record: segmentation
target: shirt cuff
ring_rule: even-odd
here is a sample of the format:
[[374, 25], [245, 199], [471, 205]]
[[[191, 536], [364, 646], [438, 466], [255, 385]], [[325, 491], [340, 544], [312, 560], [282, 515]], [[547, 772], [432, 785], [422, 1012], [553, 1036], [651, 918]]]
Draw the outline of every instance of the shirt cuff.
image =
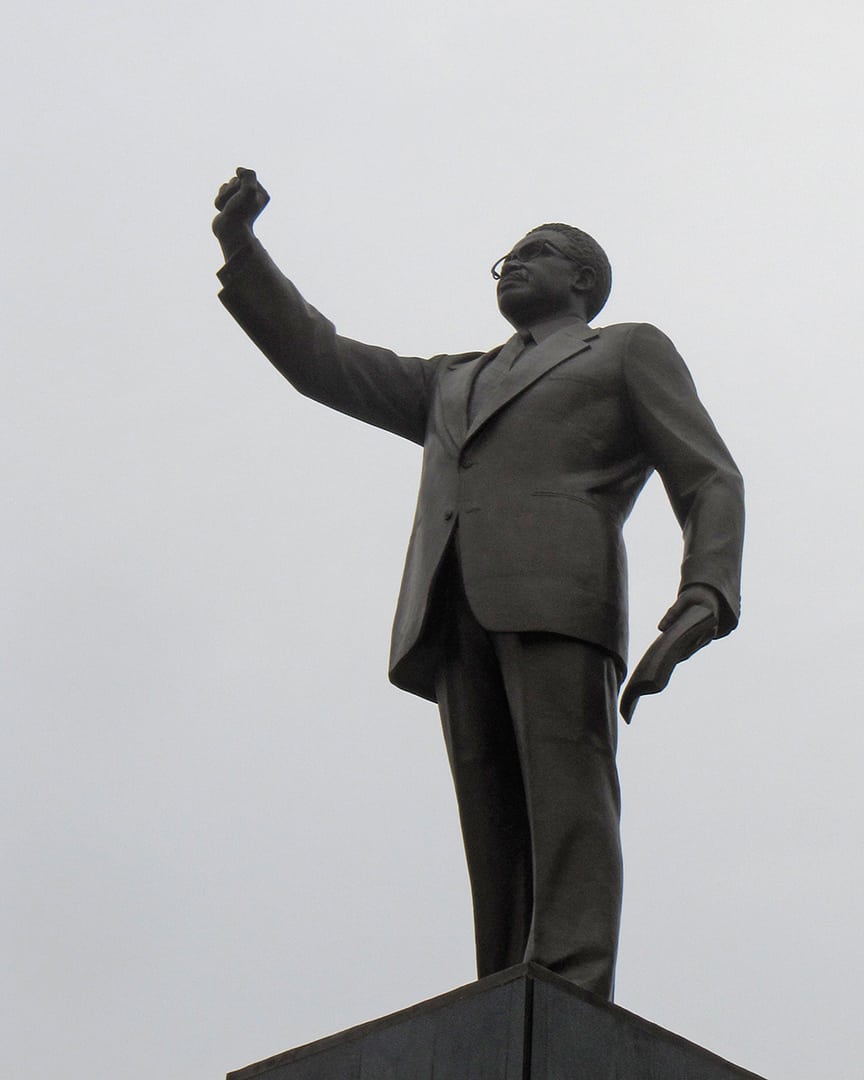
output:
[[223, 287], [230, 285], [234, 279], [242, 273], [246, 265], [255, 252], [260, 249], [261, 245], [257, 238], [253, 237], [251, 241], [245, 244], [235, 252], [217, 273], [218, 278]]

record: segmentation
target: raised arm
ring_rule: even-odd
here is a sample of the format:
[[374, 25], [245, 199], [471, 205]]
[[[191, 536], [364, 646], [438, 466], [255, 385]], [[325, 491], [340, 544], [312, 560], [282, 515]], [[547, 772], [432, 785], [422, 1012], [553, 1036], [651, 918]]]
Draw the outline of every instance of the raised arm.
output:
[[332, 323], [306, 301], [275, 264], [253, 234], [253, 224], [270, 199], [252, 170], [240, 168], [235, 176], [220, 188], [215, 203], [219, 212], [212, 226], [227, 262], [218, 275], [223, 286], [219, 299], [258, 347], [299, 392], [334, 409], [423, 445], [437, 361], [398, 356], [394, 352], [338, 335]]

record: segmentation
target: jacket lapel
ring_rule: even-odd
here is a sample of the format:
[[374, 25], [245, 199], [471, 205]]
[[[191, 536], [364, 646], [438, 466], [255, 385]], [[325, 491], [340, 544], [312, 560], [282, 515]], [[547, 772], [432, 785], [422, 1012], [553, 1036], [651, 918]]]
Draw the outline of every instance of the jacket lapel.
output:
[[[590, 342], [600, 336], [599, 332], [581, 323], [566, 327], [553, 334], [518, 360], [480, 409], [465, 436], [465, 441], [471, 439], [489, 420], [496, 413], [531, 385], [557, 365], [579, 353], [591, 348]], [[471, 390], [469, 381], [462, 403], [462, 414], [466, 413], [467, 393]], [[466, 365], [477, 371], [475, 365]]]
[[504, 346], [494, 348], [486, 353], [469, 357], [460, 357], [447, 362], [446, 377], [441, 381], [442, 413], [445, 428], [457, 449], [463, 445], [467, 431], [467, 419], [468, 403], [473, 383], [480, 369], [497, 355]]

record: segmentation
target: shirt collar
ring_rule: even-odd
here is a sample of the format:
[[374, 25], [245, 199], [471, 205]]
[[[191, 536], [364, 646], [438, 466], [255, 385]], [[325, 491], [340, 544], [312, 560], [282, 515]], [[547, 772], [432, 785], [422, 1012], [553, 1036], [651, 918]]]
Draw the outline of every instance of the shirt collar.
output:
[[585, 320], [573, 315], [563, 315], [540, 321], [524, 331], [517, 332], [527, 346], [533, 343], [539, 344], [556, 332], [568, 326], [575, 325], [586, 326]]

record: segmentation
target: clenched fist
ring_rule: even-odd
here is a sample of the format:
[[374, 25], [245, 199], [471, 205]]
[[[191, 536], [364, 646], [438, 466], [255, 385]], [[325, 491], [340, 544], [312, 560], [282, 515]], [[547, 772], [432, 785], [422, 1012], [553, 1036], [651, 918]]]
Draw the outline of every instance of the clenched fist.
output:
[[269, 194], [258, 181], [254, 170], [238, 167], [235, 176], [221, 186], [215, 200], [215, 206], [219, 212], [212, 222], [212, 229], [222, 248], [226, 263], [233, 254], [253, 239], [253, 224], [269, 201]]

